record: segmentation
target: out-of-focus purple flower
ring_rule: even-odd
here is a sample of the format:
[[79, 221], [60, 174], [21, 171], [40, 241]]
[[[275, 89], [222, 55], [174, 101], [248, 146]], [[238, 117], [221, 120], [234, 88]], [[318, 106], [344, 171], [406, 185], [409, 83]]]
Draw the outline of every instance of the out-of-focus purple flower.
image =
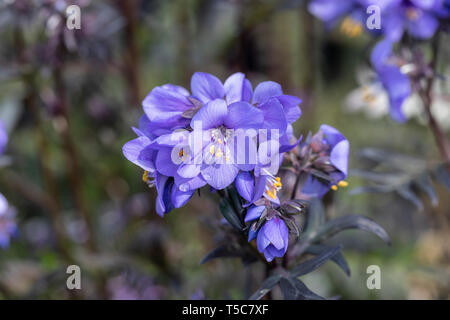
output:
[[421, 39], [429, 39], [434, 35], [439, 25], [439, 18], [446, 15], [446, 11], [442, 0], [392, 0], [388, 1], [384, 0], [367, 0], [368, 3], [378, 5], [381, 3], [387, 3], [382, 9], [382, 14], [381, 19], [383, 32], [386, 38], [395, 42], [399, 41], [402, 37], [405, 31], [414, 38]]
[[[342, 21], [340, 27], [341, 31], [350, 36], [356, 36], [362, 33], [363, 29], [375, 34], [383, 34], [392, 41], [396, 42], [400, 40], [405, 32], [418, 39], [429, 39], [434, 35], [439, 26], [440, 19], [449, 17], [449, 10], [446, 4], [446, 0], [349, 0], [345, 1], [327, 0], [312, 0], [309, 5], [309, 11], [315, 16], [322, 20], [330, 28]], [[366, 21], [372, 13], [365, 11], [372, 5], [377, 6], [380, 10], [380, 30], [375, 29], [369, 30], [366, 25]]]
[[343, 180], [346, 178], [348, 170], [349, 142], [339, 131], [332, 127], [324, 124], [320, 128], [316, 134], [310, 137], [295, 150], [298, 157], [298, 162], [299, 168], [296, 168], [307, 178], [302, 186], [301, 192], [309, 196], [321, 197], [332, 188], [337, 190], [337, 186], [345, 187], [348, 184]]
[[367, 30], [365, 21], [367, 17], [366, 12], [367, 5], [365, 4], [365, 0], [348, 0], [344, 1], [328, 0], [314, 0], [309, 3], [308, 9], [312, 14], [324, 22], [327, 28], [331, 29], [340, 23], [340, 30], [345, 34], [351, 37], [359, 36], [365, 29]]
[[0, 194], [0, 248], [7, 248], [10, 242], [10, 238], [16, 233], [17, 229], [15, 218], [15, 210], [9, 206], [8, 202], [2, 194]]
[[403, 113], [402, 108], [404, 101], [410, 96], [412, 91], [409, 77], [401, 71], [401, 68], [395, 64], [395, 60], [392, 54], [392, 48], [393, 44], [390, 40], [386, 39], [379, 42], [374, 48], [371, 54], [371, 62], [377, 74], [380, 81], [387, 92], [389, 97], [390, 107], [390, 114], [393, 119], [398, 122], [403, 122], [407, 120]]
[[4, 153], [6, 146], [8, 142], [8, 134], [4, 125], [2, 121], [0, 121], [0, 155]]

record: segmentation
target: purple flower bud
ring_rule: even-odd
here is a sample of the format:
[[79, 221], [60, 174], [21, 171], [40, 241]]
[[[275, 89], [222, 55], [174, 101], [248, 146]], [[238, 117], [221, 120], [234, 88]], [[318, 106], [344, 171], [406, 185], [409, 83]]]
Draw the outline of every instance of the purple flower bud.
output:
[[287, 227], [285, 223], [282, 219], [275, 215], [274, 217], [266, 221], [259, 231], [257, 237], [257, 247], [260, 252], [263, 253], [267, 261], [270, 262], [276, 257], [282, 257], [286, 252], [288, 246], [289, 236], [289, 232]]

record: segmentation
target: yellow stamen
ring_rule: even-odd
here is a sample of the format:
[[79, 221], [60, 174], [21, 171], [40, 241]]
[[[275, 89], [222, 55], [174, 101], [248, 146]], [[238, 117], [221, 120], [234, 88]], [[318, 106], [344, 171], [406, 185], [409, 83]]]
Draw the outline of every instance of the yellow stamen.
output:
[[363, 32], [363, 28], [361, 24], [350, 17], [346, 17], [343, 21], [340, 27], [341, 32], [342, 32], [348, 36], [353, 38], [358, 36]]
[[223, 153], [221, 149], [219, 147], [216, 153], [216, 157], [219, 158], [221, 158], [223, 155]]
[[211, 155], [214, 155], [215, 151], [215, 149], [214, 145], [211, 145], [210, 147], [210, 151]]
[[339, 187], [343, 187], [344, 188], [348, 186], [348, 182], [343, 180], [341, 181], [339, 181], [338, 185]]
[[338, 190], [338, 186], [334, 185], [332, 185], [331, 188], [333, 191], [337, 191]]
[[143, 181], [147, 183], [148, 181], [148, 171], [144, 171], [142, 178]]
[[223, 144], [223, 143], [222, 139], [219, 138], [218, 140], [219, 144]]
[[274, 189], [269, 189], [271, 190], [267, 190], [266, 193], [270, 198], [275, 199], [276, 199], [276, 190]]

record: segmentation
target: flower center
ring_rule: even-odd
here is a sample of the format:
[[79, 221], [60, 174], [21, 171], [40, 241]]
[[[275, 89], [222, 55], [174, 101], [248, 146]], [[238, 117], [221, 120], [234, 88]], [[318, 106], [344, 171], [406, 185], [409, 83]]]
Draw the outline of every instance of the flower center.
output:
[[209, 153], [216, 159], [220, 159], [224, 157], [226, 162], [229, 162], [230, 150], [228, 144], [228, 142], [232, 135], [232, 131], [222, 127], [215, 129], [211, 130], [211, 143], [209, 147]]
[[185, 161], [186, 159], [186, 154], [184, 150], [185, 149], [181, 149], [178, 154], [180, 159], [182, 160], [180, 161]]

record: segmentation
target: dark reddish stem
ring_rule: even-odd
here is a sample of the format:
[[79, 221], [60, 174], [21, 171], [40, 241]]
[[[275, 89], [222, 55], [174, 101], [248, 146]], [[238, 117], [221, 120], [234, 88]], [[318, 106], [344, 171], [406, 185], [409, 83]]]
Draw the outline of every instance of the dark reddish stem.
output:
[[[420, 90], [420, 95], [424, 104], [424, 106], [429, 122], [429, 126], [433, 134], [440, 153], [442, 157], [446, 162], [450, 164], [450, 143], [447, 137], [440, 127], [431, 111], [432, 101], [432, 90], [436, 71], [438, 63], [439, 39], [439, 34], [437, 34], [433, 40], [432, 45], [432, 60], [430, 66], [433, 74], [431, 75], [426, 84], [425, 87]], [[448, 168], [450, 169], [450, 165]]]

